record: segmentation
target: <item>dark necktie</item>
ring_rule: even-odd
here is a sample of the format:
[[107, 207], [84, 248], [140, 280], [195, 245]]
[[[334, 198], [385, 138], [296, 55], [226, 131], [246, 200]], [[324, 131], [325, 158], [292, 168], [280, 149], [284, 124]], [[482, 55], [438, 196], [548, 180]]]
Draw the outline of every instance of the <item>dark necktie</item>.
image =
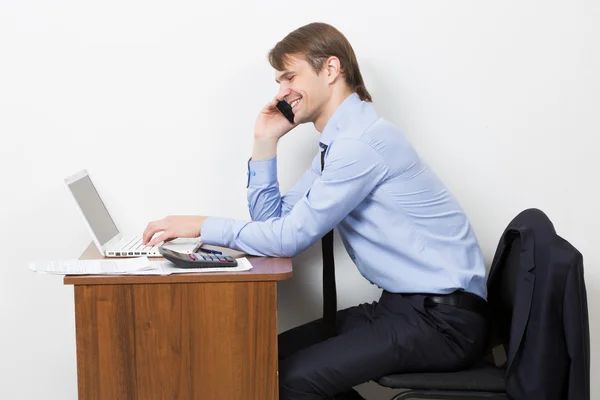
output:
[[[334, 258], [333, 247], [333, 229], [322, 238], [323, 272], [323, 321], [325, 338], [329, 338], [336, 335], [336, 323], [337, 301]], [[321, 156], [321, 173], [324, 168], [325, 154], [328, 146], [322, 143], [319, 144], [322, 149]]]

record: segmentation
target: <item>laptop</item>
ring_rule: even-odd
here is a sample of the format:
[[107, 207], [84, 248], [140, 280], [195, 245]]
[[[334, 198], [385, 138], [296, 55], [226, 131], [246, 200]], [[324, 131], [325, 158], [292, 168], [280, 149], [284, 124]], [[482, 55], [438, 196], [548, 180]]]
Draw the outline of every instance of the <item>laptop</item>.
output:
[[[75, 201], [99, 251], [104, 257], [138, 257], [142, 256], [153, 257], [162, 257], [157, 246], [148, 247], [142, 244], [142, 235], [122, 235], [107, 209], [89, 175], [86, 169], [73, 175], [65, 178], [64, 182]], [[198, 238], [190, 239], [178, 238], [163, 244], [163, 247], [178, 252], [187, 254], [196, 252], [203, 242]]]

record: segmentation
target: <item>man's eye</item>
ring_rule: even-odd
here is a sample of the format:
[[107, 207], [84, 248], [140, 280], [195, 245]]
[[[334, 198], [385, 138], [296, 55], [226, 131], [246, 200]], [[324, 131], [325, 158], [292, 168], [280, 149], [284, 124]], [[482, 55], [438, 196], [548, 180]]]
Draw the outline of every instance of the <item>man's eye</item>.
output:
[[291, 76], [289, 79], [290, 83], [294, 78], [295, 76]]

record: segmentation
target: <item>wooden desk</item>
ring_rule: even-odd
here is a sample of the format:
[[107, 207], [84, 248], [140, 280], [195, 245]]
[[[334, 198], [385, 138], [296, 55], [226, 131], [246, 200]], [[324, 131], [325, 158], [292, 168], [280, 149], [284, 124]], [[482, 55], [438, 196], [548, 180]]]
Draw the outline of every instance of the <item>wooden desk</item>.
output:
[[[167, 276], [65, 276], [64, 284], [74, 284], [78, 383], [79, 399], [135, 400], [170, 399], [235, 400], [239, 399], [278, 400], [277, 356], [276, 282], [292, 277], [291, 259], [287, 258], [248, 257], [254, 269], [246, 272], [178, 274]], [[92, 243], [82, 255], [81, 260], [102, 258]], [[224, 253], [238, 258], [242, 254], [224, 249]]]

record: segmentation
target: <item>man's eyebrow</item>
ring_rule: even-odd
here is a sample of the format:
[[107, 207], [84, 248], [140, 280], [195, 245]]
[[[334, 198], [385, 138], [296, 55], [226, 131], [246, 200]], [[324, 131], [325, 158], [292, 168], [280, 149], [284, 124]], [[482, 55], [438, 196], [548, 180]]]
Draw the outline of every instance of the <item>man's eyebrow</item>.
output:
[[276, 77], [275, 81], [279, 84], [281, 79], [287, 78], [290, 75], [294, 74], [294, 71], [285, 71], [279, 78], [278, 80]]

